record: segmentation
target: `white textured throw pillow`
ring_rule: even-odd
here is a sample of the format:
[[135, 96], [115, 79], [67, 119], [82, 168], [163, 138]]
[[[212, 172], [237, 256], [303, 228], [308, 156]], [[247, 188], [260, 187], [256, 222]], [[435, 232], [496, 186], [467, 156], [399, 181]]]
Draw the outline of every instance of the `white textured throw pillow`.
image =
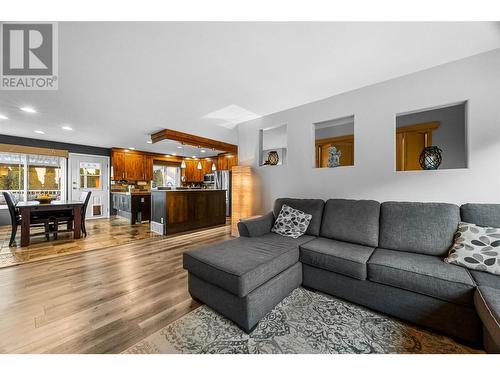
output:
[[454, 243], [450, 250], [448, 257], [443, 261], [480, 271], [484, 271], [493, 274], [500, 275], [500, 228], [486, 227], [481, 227], [470, 223], [460, 222], [455, 236]]
[[304, 213], [304, 212], [293, 208], [285, 204], [283, 204], [280, 212], [273, 226], [272, 231], [283, 236], [289, 236], [287, 237], [297, 238], [304, 234], [306, 231], [312, 218], [312, 215]]

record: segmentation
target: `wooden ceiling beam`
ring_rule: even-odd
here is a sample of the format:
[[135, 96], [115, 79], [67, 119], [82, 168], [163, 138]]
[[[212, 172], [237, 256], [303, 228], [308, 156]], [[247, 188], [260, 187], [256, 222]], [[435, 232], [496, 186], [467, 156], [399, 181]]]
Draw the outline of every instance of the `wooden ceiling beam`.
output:
[[171, 140], [180, 142], [180, 143], [197, 147], [201, 147], [226, 152], [234, 153], [236, 154], [238, 150], [238, 146], [233, 144], [223, 142], [207, 138], [193, 135], [186, 133], [169, 129], [164, 129], [155, 133], [151, 134], [151, 140], [153, 144], [165, 140]]

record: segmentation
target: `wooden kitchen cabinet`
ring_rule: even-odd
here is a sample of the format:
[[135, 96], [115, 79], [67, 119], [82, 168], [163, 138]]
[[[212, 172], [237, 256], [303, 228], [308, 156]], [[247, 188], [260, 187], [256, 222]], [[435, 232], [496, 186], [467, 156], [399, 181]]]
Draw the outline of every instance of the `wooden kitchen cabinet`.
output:
[[124, 150], [112, 150], [111, 161], [113, 169], [112, 180], [117, 181], [121, 180], [133, 182], [138, 181], [150, 181], [153, 177], [153, 156], [139, 152], [128, 152]]
[[231, 154], [227, 153], [229, 154], [219, 154], [218, 158], [217, 159], [217, 169], [220, 170], [231, 170], [233, 166], [238, 165], [238, 162], [237, 157], [235, 154]]
[[111, 158], [112, 166], [112, 180], [124, 180], [125, 178], [125, 156], [124, 152], [117, 151], [113, 151], [112, 154]]
[[145, 181], [145, 170], [144, 172], [145, 164], [145, 156], [140, 154], [125, 153], [125, 176], [126, 180], [131, 181]]
[[145, 176], [144, 180], [146, 181], [150, 181], [153, 180], [153, 157], [149, 155], [146, 155], [144, 159], [144, 165], [145, 163], [144, 172]]
[[205, 174], [209, 174], [213, 173], [212, 169], [212, 165], [214, 162], [217, 167], [217, 162], [216, 160], [208, 159], [204, 159], [200, 162], [202, 162], [202, 179]]
[[203, 180], [203, 169], [201, 169], [201, 170], [197, 168], [198, 164], [202, 160], [198, 160], [190, 159], [189, 160], [185, 160], [186, 166], [184, 170], [184, 174], [186, 182], [202, 182]]

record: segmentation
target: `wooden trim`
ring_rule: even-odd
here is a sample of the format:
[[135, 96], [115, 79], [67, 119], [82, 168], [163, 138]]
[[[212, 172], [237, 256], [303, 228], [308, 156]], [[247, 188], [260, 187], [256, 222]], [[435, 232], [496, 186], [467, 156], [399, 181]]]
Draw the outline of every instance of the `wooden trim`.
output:
[[433, 122], [423, 123], [417, 124], [401, 127], [396, 128], [396, 133], [414, 132], [431, 131], [438, 129], [440, 125], [440, 121], [435, 121]]
[[67, 150], [54, 149], [34, 147], [28, 146], [15, 145], [5, 144], [0, 144], [0, 152], [20, 153], [29, 154], [45, 155], [52, 156], [57, 156], [61, 157], [68, 158], [68, 154], [69, 154]]
[[141, 155], [150, 157], [154, 160], [159, 160], [167, 162], [180, 163], [181, 163], [184, 158], [185, 157], [175, 156], [171, 156], [167, 157], [163, 154], [149, 152], [137, 150], [132, 150], [120, 148], [112, 148], [112, 154], [116, 152], [119, 152], [134, 155]]
[[318, 139], [315, 142], [316, 146], [318, 146], [331, 143], [352, 142], [353, 142], [354, 138], [354, 134], [349, 134], [351, 135], [347, 135], [335, 137], [326, 138]]
[[164, 129], [151, 135], [151, 140], [153, 144], [159, 142], [163, 140], [172, 140], [180, 142], [183, 144], [207, 148], [233, 153], [237, 153], [238, 149], [237, 145], [227, 143], [203, 137], [193, 135], [169, 129]]

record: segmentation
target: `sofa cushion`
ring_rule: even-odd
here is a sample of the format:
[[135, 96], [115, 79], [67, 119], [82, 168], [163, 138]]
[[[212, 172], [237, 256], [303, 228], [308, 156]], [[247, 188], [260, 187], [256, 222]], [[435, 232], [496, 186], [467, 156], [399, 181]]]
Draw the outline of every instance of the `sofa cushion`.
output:
[[288, 237], [297, 238], [303, 235], [306, 231], [308, 227], [312, 217], [312, 215], [299, 210], [293, 208], [283, 203], [280, 213], [276, 219], [272, 228], [271, 231], [280, 235]]
[[475, 284], [467, 270], [459, 266], [447, 264], [437, 257], [426, 255], [377, 248], [368, 263], [368, 279], [375, 282], [400, 288], [433, 297], [460, 305], [469, 306], [473, 304], [473, 296]]
[[380, 203], [372, 200], [358, 200], [336, 199], [331, 199], [326, 202], [324, 210], [320, 236], [328, 238], [355, 243], [368, 246], [377, 247], [378, 245], [380, 210]]
[[304, 212], [313, 216], [306, 231], [305, 235], [319, 236], [320, 229], [324, 206], [324, 201], [320, 199], [308, 199], [286, 198], [280, 198], [275, 201], [273, 212], [275, 218], [277, 218], [281, 210], [283, 203], [293, 208]]
[[482, 322], [484, 327], [488, 334], [489, 341], [491, 341], [490, 348], [486, 348], [492, 352], [500, 353], [500, 290], [491, 288], [490, 287], [480, 286], [476, 291], [474, 299], [476, 310]]
[[500, 276], [487, 273], [481, 271], [469, 270], [470, 273], [478, 286], [486, 286], [491, 287], [496, 289], [500, 289]]
[[374, 250], [374, 248], [351, 243], [328, 239], [320, 237], [300, 246], [300, 261], [303, 263], [354, 278], [361, 280], [365, 280], [367, 275], [367, 262]]
[[388, 249], [440, 256], [445, 257], [453, 242], [453, 238], [458, 226], [460, 220], [459, 207], [453, 204], [439, 203], [397, 202], [386, 202], [381, 204], [380, 228], [379, 247]]
[[475, 224], [481, 226], [488, 226], [493, 227], [500, 228], [500, 204], [482, 204], [468, 203], [460, 206], [460, 212], [462, 221]]
[[448, 257], [443, 260], [448, 263], [454, 264], [478, 271], [483, 271], [500, 276], [500, 228], [478, 226], [470, 223], [460, 222], [455, 236], [454, 243], [449, 253]]
[[296, 239], [281, 236], [272, 232], [263, 236], [250, 238], [242, 237], [183, 253], [184, 268], [204, 280], [220, 287], [240, 297], [245, 296], [253, 290], [299, 261], [299, 246], [315, 238], [305, 235]]

